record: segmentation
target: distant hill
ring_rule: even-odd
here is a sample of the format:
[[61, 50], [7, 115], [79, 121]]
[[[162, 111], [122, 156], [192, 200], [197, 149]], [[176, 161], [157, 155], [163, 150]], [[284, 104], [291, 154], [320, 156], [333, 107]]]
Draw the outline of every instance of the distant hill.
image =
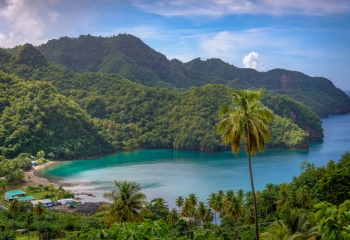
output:
[[253, 69], [238, 68], [219, 59], [210, 59], [203, 61], [198, 58], [187, 63], [183, 63], [177, 59], [168, 60], [165, 55], [154, 50], [145, 44], [137, 37], [126, 34], [106, 38], [83, 35], [78, 38], [63, 37], [43, 44], [38, 47], [51, 61], [76, 72], [95, 72], [116, 73], [132, 81], [140, 83], [146, 86], [154, 86], [172, 88], [189, 88], [195, 86], [202, 86], [206, 84], [224, 84], [231, 87], [243, 89], [250, 88], [263, 88], [274, 94], [285, 94], [303, 103], [320, 116], [325, 118], [331, 113], [345, 113], [350, 111], [350, 98], [342, 91], [334, 86], [330, 80], [320, 77], [311, 77], [299, 72], [280, 69], [276, 69], [265, 72], [259, 72]]
[[[115, 74], [99, 73], [77, 73], [55, 65], [37, 49], [28, 43], [13, 50], [0, 49], [0, 69], [8, 74], [20, 76], [22, 85], [38, 85], [48, 86], [47, 91], [50, 97], [51, 92], [64, 95], [62, 102], [68, 101], [84, 119], [91, 117], [92, 123], [82, 125], [97, 131], [106, 141], [107, 151], [111, 145], [114, 150], [146, 148], [169, 148], [208, 151], [218, 151], [227, 149], [221, 142], [220, 136], [216, 133], [216, 124], [218, 120], [218, 109], [222, 104], [230, 102], [234, 89], [221, 84], [209, 84], [205, 86], [191, 88], [183, 92], [157, 87], [149, 87], [133, 82]], [[267, 145], [271, 148], [308, 148], [310, 140], [319, 140], [323, 138], [323, 131], [319, 117], [302, 104], [284, 95], [271, 95], [265, 92], [263, 98], [263, 103], [273, 110], [276, 114], [274, 123], [270, 127], [274, 140]], [[43, 94], [45, 88], [31, 87], [32, 96], [40, 96], [35, 104], [28, 99], [28, 104], [38, 111], [33, 113], [41, 115], [47, 112], [57, 110], [59, 114], [49, 114], [59, 120], [59, 124], [67, 126], [66, 118], [72, 121], [85, 122], [73, 113], [65, 114], [69, 109], [60, 108], [60, 102], [53, 97], [45, 98]], [[53, 130], [44, 130], [38, 134], [23, 135], [22, 142], [40, 137], [40, 147], [48, 146], [50, 150], [62, 157], [67, 158], [61, 151], [60, 139], [51, 143], [51, 135], [63, 134], [65, 130], [58, 127]], [[67, 144], [75, 149], [75, 156], [87, 156], [82, 146], [87, 146], [93, 138], [86, 134], [82, 126], [83, 135], [75, 140], [64, 139], [62, 144]], [[19, 113], [25, 113], [29, 111], [22, 109], [20, 103], [27, 101], [26, 94], [19, 94], [10, 98]], [[14, 119], [11, 123], [7, 117], [2, 123], [19, 125], [18, 129], [36, 129], [32, 125], [27, 126], [23, 116]], [[0, 96], [0, 100], [4, 100], [1, 104], [0, 115], [5, 112], [13, 113], [8, 104], [9, 98]], [[8, 88], [5, 84], [0, 82], [0, 87]], [[31, 146], [37, 142], [31, 141], [28, 145]], [[21, 137], [20, 132], [13, 133], [9, 132]], [[102, 153], [102, 149], [93, 153]], [[45, 145], [46, 141], [51, 144]]]

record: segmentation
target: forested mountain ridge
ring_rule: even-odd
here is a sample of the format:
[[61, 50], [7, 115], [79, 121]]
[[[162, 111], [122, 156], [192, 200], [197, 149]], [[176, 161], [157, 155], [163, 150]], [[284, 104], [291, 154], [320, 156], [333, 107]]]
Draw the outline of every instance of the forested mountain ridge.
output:
[[147, 86], [155, 86], [171, 88], [186, 88], [216, 83], [223, 84], [236, 88], [263, 88], [272, 93], [278, 93], [285, 94], [303, 103], [320, 116], [325, 117], [332, 113], [345, 113], [350, 111], [350, 98], [342, 91], [334, 86], [330, 80], [320, 77], [311, 77], [299, 72], [280, 69], [276, 69], [265, 72], [259, 72], [253, 69], [238, 68], [219, 59], [210, 59], [203, 61], [198, 58], [187, 63], [183, 63], [176, 59], [168, 60], [166, 56], [154, 50], [142, 42], [139, 38], [126, 34], [106, 38], [83, 35], [78, 38], [63, 37], [43, 44], [38, 47], [45, 55], [55, 63], [77, 72], [97, 72], [116, 73], [132, 81], [141, 83]]
[[[215, 84], [191, 88], [184, 92], [155, 87], [147, 87], [130, 81], [118, 75], [102, 73], [78, 73], [56, 66], [43, 56], [40, 51], [28, 44], [11, 51], [0, 48], [0, 70], [22, 77], [29, 84], [38, 84], [42, 82], [50, 85], [50, 90], [67, 96], [74, 109], [78, 107], [77, 112], [86, 111], [84, 117], [92, 117], [93, 127], [103, 139], [107, 141], [106, 146], [111, 146], [114, 151], [125, 149], [150, 148], [169, 148], [208, 151], [217, 151], [227, 149], [221, 143], [221, 139], [216, 133], [216, 124], [218, 120], [218, 110], [220, 105], [230, 102], [234, 89], [227, 86]], [[304, 106], [292, 99], [282, 95], [271, 96], [265, 92], [263, 102], [282, 117], [276, 116], [276, 120], [271, 126], [273, 141], [269, 143], [267, 147], [280, 148], [309, 148], [309, 134], [312, 139], [323, 139], [323, 131], [319, 117]], [[74, 154], [69, 155], [59, 151], [59, 147], [45, 144], [47, 136], [43, 135], [41, 145], [46, 152], [51, 151], [61, 158], [84, 157], [86, 153], [78, 148]], [[23, 123], [24, 116], [15, 119], [13, 124], [18, 125], [24, 124], [26, 128], [33, 128]], [[52, 102], [47, 103], [43, 99], [41, 108], [51, 107]], [[2, 104], [1, 112], [9, 111], [9, 105]], [[9, 128], [9, 135], [14, 134], [15, 129]], [[5, 103], [9, 101], [6, 96], [3, 99]], [[24, 140], [29, 136], [36, 134], [23, 136]], [[26, 52], [32, 53], [27, 58]], [[86, 141], [84, 136], [79, 140]], [[93, 153], [105, 152], [101, 150]], [[309, 126], [312, 131], [307, 131]], [[27, 149], [24, 144], [22, 149]], [[31, 112], [27, 110], [21, 113]], [[54, 132], [60, 132], [57, 128]], [[19, 101], [23, 98], [19, 96]], [[111, 149], [107, 147], [107, 152]], [[68, 139], [67, 144], [71, 143]]]

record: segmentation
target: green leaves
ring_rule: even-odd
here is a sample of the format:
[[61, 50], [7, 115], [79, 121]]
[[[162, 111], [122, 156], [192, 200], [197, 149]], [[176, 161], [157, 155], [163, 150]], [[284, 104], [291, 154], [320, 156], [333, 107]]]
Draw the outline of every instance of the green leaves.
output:
[[318, 210], [316, 214], [316, 218], [319, 222], [318, 225], [324, 239], [334, 239], [345, 240], [350, 239], [350, 200], [347, 200], [340, 204], [338, 209], [336, 206], [326, 202], [315, 205], [315, 209]]

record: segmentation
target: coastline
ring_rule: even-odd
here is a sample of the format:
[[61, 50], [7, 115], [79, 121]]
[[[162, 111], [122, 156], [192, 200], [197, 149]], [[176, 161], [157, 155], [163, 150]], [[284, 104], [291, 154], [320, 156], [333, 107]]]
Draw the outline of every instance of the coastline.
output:
[[59, 185], [55, 183], [53, 183], [49, 181], [45, 178], [37, 176], [36, 171], [37, 170], [47, 167], [54, 164], [58, 164], [61, 162], [57, 161], [50, 161], [46, 163], [38, 166], [33, 166], [30, 170], [22, 172], [24, 173], [24, 178], [20, 183], [16, 184], [16, 186], [23, 187], [31, 186], [35, 186], [41, 184], [45, 186], [45, 185], [49, 185], [53, 184], [55, 187], [59, 187]]

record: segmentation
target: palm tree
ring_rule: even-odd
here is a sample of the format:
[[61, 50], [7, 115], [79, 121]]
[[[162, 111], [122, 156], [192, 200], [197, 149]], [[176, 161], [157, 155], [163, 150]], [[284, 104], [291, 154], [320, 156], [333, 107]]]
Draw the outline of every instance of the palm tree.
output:
[[303, 185], [298, 188], [296, 192], [296, 202], [302, 207], [304, 207], [309, 204], [311, 200], [310, 193], [310, 189], [307, 185]]
[[190, 193], [187, 199], [187, 200], [192, 207], [195, 208], [198, 204], [198, 198], [194, 193]]
[[176, 198], [175, 202], [177, 207], [179, 208], [179, 211], [181, 211], [181, 209], [183, 206], [184, 202], [184, 198], [182, 196], [178, 196], [180, 197]]
[[203, 201], [200, 201], [198, 205], [198, 207], [196, 213], [196, 217], [202, 222], [204, 222], [205, 217], [207, 213], [207, 208], [204, 203]]
[[30, 240], [30, 233], [29, 228], [31, 223], [33, 223], [33, 213], [31, 212], [26, 212], [24, 215], [26, 226], [27, 224], [27, 228], [28, 240]]
[[167, 223], [171, 225], [173, 225], [179, 220], [179, 216], [177, 210], [174, 208], [172, 208], [172, 209], [168, 215], [167, 214], [166, 223]]
[[218, 194], [212, 193], [209, 198], [208, 200], [208, 204], [214, 211], [215, 220], [215, 224], [217, 225], [217, 221], [216, 214], [217, 212], [221, 212], [222, 211], [224, 207], [223, 196]]
[[219, 134], [222, 134], [222, 139], [224, 144], [231, 144], [232, 151], [237, 155], [241, 147], [241, 141], [243, 141], [246, 152], [248, 156], [248, 164], [253, 198], [255, 218], [255, 231], [256, 239], [259, 239], [258, 228], [258, 214], [255, 194], [253, 176], [251, 164], [251, 155], [255, 154], [259, 151], [263, 152], [265, 147], [265, 140], [269, 141], [271, 137], [268, 127], [269, 122], [273, 121], [273, 116], [272, 111], [263, 106], [260, 101], [261, 93], [260, 91], [256, 92], [248, 90], [238, 93], [234, 93], [232, 105], [225, 105], [221, 107], [219, 116], [224, 118], [218, 123], [217, 130]]
[[146, 199], [146, 195], [140, 192], [140, 185], [134, 182], [122, 181], [123, 182], [114, 181], [116, 188], [110, 192], [104, 193], [103, 197], [113, 202], [112, 203], [109, 210], [104, 217], [104, 221], [109, 223], [134, 222], [139, 222], [144, 221], [144, 219], [140, 212], [144, 207], [148, 203], [144, 200]]
[[232, 198], [225, 201], [225, 205], [224, 209], [227, 216], [228, 215], [230, 218], [237, 219], [243, 216], [243, 212], [242, 203], [238, 197], [234, 196]]
[[21, 208], [21, 202], [16, 199], [15, 199], [10, 203], [9, 207], [9, 211], [13, 213], [14, 214], [16, 214], [20, 212]]
[[162, 198], [153, 198], [155, 199], [151, 200], [151, 203], [153, 203], [156, 210], [160, 210], [168, 207], [169, 206], [165, 204], [168, 203]]
[[36, 215], [39, 216], [43, 215], [45, 211], [45, 207], [44, 206], [40, 201], [33, 209]]

